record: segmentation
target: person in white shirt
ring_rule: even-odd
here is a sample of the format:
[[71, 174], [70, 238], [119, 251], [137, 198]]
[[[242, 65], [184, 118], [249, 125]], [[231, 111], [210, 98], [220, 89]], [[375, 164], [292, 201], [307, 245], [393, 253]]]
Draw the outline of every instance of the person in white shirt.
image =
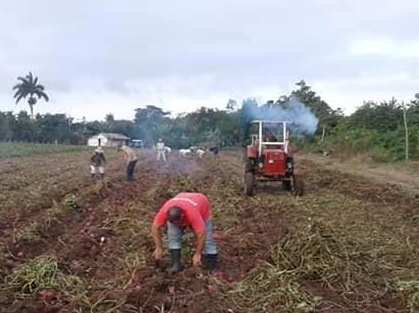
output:
[[156, 145], [157, 156], [157, 160], [160, 161], [161, 159], [165, 162], [167, 161], [166, 158], [166, 152], [165, 145], [162, 139], [160, 138], [158, 141], [158, 143]]

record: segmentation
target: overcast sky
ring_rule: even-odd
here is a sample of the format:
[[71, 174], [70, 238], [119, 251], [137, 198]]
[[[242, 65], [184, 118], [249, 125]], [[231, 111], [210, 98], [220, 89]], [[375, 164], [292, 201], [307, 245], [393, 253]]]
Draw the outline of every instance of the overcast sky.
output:
[[12, 1], [0, 0], [0, 111], [28, 109], [24, 102], [16, 106], [12, 98], [12, 89], [17, 77], [31, 71], [40, 78], [51, 98], [50, 103], [40, 102], [35, 108], [35, 112], [64, 112], [76, 118], [103, 119], [106, 113], [113, 112], [116, 118], [133, 118], [135, 107], [156, 105], [175, 113], [191, 111], [201, 106], [224, 108], [229, 98], [240, 101], [244, 98], [255, 97], [262, 102], [292, 91], [295, 82], [304, 79], [334, 108], [341, 107], [349, 114], [365, 100], [381, 100], [395, 97], [409, 101], [419, 89], [419, 0], [252, 0], [213, 0], [209, 1], [181, 0], [172, 1], [150, 0], [28, 0]]

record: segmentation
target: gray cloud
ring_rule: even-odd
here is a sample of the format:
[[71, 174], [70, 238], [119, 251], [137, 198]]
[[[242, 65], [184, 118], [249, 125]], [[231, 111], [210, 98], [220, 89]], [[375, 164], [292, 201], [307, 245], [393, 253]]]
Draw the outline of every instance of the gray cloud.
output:
[[[417, 80], [419, 59], [410, 48], [418, 44], [419, 2], [412, 0], [399, 1], [323, 0], [286, 1], [266, 0], [255, 1], [239, 0], [202, 2], [183, 0], [170, 3], [163, 1], [108, 0], [72, 1], [23, 0], [18, 2], [4, 1], [0, 4], [0, 100], [0, 110], [16, 108], [9, 99], [16, 77], [30, 70], [36, 73], [47, 87], [53, 99], [50, 104], [39, 104], [38, 111], [68, 112], [75, 115], [101, 119], [110, 109], [118, 116], [125, 117], [139, 104], [157, 104], [175, 112], [192, 110], [200, 105], [224, 106], [229, 97], [243, 98], [253, 96], [268, 99], [290, 90], [294, 82], [303, 78], [318, 88], [320, 93], [335, 106], [345, 106], [349, 111], [360, 104], [371, 87], [371, 94], [377, 98], [389, 96], [389, 85], [393, 94], [406, 98], [417, 92], [411, 82]], [[389, 39], [395, 48], [402, 43], [408, 51], [396, 58], [390, 55], [353, 54], [354, 43], [372, 41], [377, 38]], [[370, 83], [368, 77], [376, 80], [375, 84]], [[393, 85], [391, 77], [397, 75]], [[350, 82], [350, 88], [345, 88], [345, 84]]]

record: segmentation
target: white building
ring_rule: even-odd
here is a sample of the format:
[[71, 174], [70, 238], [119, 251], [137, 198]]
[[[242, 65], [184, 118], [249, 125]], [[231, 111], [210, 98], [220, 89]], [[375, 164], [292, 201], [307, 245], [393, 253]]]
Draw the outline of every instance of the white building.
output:
[[97, 147], [97, 146], [108, 147], [117, 147], [123, 145], [127, 145], [130, 139], [130, 138], [122, 134], [114, 133], [100, 133], [100, 134], [93, 136], [88, 139], [87, 145]]

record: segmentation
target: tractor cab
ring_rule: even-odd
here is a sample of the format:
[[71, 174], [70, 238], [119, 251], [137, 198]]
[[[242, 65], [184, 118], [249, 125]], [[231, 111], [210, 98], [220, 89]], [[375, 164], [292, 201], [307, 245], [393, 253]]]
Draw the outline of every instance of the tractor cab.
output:
[[255, 146], [260, 154], [265, 148], [287, 150], [289, 132], [287, 128], [289, 122], [283, 121], [280, 122], [276, 121], [268, 121], [256, 120], [251, 122], [249, 130], [251, 141], [249, 147], [255, 148]]
[[249, 134], [249, 144], [246, 149], [246, 154], [245, 183], [246, 194], [251, 195], [255, 186], [257, 181], [282, 181], [283, 185], [285, 189], [295, 191], [295, 182], [293, 158], [289, 151], [289, 133], [288, 126], [291, 122], [283, 121], [255, 120], [250, 123]]

